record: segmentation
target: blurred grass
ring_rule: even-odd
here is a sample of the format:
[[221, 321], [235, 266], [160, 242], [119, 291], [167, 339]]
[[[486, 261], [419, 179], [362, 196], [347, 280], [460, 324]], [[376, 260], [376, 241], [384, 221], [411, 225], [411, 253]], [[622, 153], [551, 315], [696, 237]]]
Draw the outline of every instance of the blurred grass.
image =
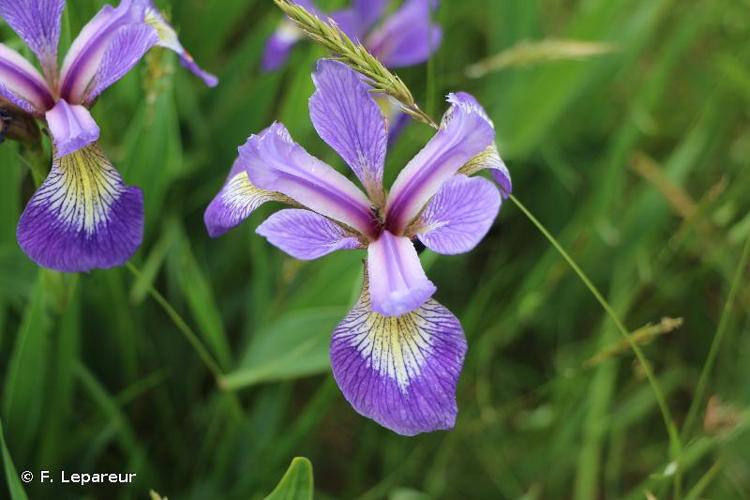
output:
[[[9, 453], [2, 456], [7, 479], [24, 470], [111, 471], [138, 472], [138, 484], [126, 489], [81, 489], [35, 484], [26, 487], [30, 498], [147, 498], [150, 488], [169, 498], [261, 498], [274, 488], [294, 456], [307, 456], [314, 465], [317, 498], [644, 498], [647, 490], [660, 499], [673, 496], [668, 437], [644, 374], [626, 350], [590, 368], [585, 361], [621, 342], [596, 300], [524, 216], [509, 203], [486, 241], [471, 255], [456, 257], [425, 255], [441, 301], [461, 318], [471, 347], [459, 388], [460, 419], [454, 432], [403, 439], [354, 414], [336, 388], [327, 368], [326, 348], [332, 324], [350, 306], [359, 286], [361, 254], [351, 252], [304, 264], [287, 258], [252, 232], [272, 206], [221, 240], [208, 240], [202, 225], [202, 210], [221, 185], [243, 139], [279, 118], [312, 153], [342, 169], [344, 164], [315, 135], [307, 114], [311, 67], [321, 50], [300, 46], [285, 70], [268, 76], [258, 72], [262, 45], [280, 17], [270, 2], [250, 0], [164, 2], [196, 58], [223, 78], [220, 88], [209, 91], [180, 69], [170, 54], [159, 50], [102, 98], [95, 109], [107, 150], [129, 183], [143, 187], [147, 202], [147, 241], [135, 260], [140, 275], [121, 269], [72, 278], [34, 269], [16, 247], [15, 224], [34, 183], [15, 145], [0, 146], [0, 341], [1, 421]], [[740, 269], [734, 306], [722, 315], [750, 228], [750, 44], [750, 4], [745, 0], [525, 0], [444, 1], [437, 16], [446, 29], [446, 42], [431, 64], [400, 72], [425, 110], [443, 111], [442, 95], [452, 90], [472, 91], [485, 103], [497, 126], [501, 148], [513, 172], [517, 195], [564, 245], [632, 331], [667, 316], [685, 318], [682, 328], [642, 346], [679, 427], [685, 421], [721, 319], [726, 329], [705, 389], [714, 406], [698, 401], [699, 425], [708, 407], [708, 421], [685, 435], [680, 472], [685, 496], [725, 499], [750, 498], [750, 362], [750, 292], [747, 269]], [[560, 60], [508, 67], [475, 80], [465, 77], [466, 67], [528, 42], [565, 39], [617, 47], [616, 51], [581, 60]], [[185, 320], [223, 372], [222, 387], [149, 292], [153, 286]], [[389, 154], [387, 178], [392, 178], [431, 134], [428, 128], [413, 125]], [[65, 19], [74, 35], [105, 1], [76, 0]]]

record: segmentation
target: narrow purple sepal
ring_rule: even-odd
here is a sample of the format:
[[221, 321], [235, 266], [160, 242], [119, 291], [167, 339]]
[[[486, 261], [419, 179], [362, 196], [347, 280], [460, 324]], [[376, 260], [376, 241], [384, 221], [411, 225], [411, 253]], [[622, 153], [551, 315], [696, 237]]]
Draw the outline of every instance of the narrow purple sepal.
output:
[[87, 272], [97, 268], [104, 269], [121, 265], [130, 259], [142, 242], [144, 223], [143, 193], [139, 188], [126, 186], [117, 172], [96, 144], [70, 155], [55, 158], [50, 174], [29, 202], [20, 219], [17, 231], [18, 242], [25, 253], [40, 266], [64, 272]]
[[56, 155], [62, 157], [75, 152], [97, 141], [100, 134], [99, 128], [88, 110], [83, 105], [70, 105], [64, 100], [60, 100], [51, 110], [46, 113], [46, 119], [54, 142]]
[[314, 260], [339, 250], [363, 248], [357, 236], [346, 229], [326, 218], [309, 210], [299, 209], [284, 209], [272, 215], [262, 224], [258, 227], [256, 232], [265, 238], [272, 244], [296, 259], [303, 260]]
[[57, 53], [61, 27], [61, 17], [65, 4], [65, 0], [0, 0], [0, 14], [26, 44], [37, 56], [46, 74], [50, 76], [54, 75], [57, 69]]
[[387, 68], [398, 68], [410, 66], [426, 62], [439, 47], [442, 41], [442, 29], [431, 21], [430, 0], [408, 0], [405, 4], [395, 13], [387, 19], [385, 23], [371, 34], [366, 41], [366, 45], [372, 54], [376, 56]]
[[395, 236], [385, 229], [376, 241], [369, 244], [367, 264], [369, 280], [369, 292], [372, 302], [372, 310], [386, 316], [399, 316], [413, 311], [421, 306], [435, 294], [437, 288], [426, 276], [413, 243], [409, 238], [401, 236]]
[[456, 388], [467, 350], [467, 344], [460, 322], [450, 311], [432, 299], [413, 312], [399, 317], [386, 317], [372, 312], [365, 282], [365, 289], [359, 301], [334, 331], [330, 352], [333, 374], [346, 399], [356, 411], [395, 432], [407, 436], [453, 428], [457, 417]]
[[490, 229], [499, 212], [501, 204], [501, 197], [493, 183], [481, 177], [470, 178], [463, 175], [457, 175], [445, 183], [420, 216], [417, 232], [418, 238], [430, 249], [440, 254], [453, 255], [469, 252], [478, 245]]

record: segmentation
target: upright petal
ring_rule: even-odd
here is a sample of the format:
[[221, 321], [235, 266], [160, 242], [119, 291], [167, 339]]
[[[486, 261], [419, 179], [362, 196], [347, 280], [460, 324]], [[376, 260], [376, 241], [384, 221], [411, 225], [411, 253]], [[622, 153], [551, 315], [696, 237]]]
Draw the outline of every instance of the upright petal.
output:
[[333, 374], [347, 401], [362, 415], [399, 434], [412, 436], [420, 433], [453, 428], [457, 416], [456, 387], [468, 346], [460, 323], [452, 313], [432, 299], [415, 311], [399, 317], [387, 317], [372, 311], [366, 284], [360, 300], [334, 332], [330, 352]]
[[398, 68], [420, 64], [427, 61], [440, 45], [442, 40], [442, 29], [431, 21], [431, 15], [430, 0], [407, 0], [403, 6], [395, 13], [367, 39], [366, 44], [371, 53], [375, 56], [389, 68]]
[[419, 239], [427, 247], [440, 254], [453, 255], [471, 251], [487, 234], [500, 210], [501, 199], [497, 189], [491, 182], [481, 177], [471, 178], [461, 175], [457, 175], [445, 183], [423, 212], [417, 222], [415, 230]]
[[85, 103], [90, 106], [101, 93], [126, 75], [158, 41], [158, 36], [152, 27], [141, 24], [132, 24], [120, 27], [110, 41], [94, 77], [86, 94]]
[[467, 93], [450, 94], [448, 100], [452, 105], [444, 117], [438, 132], [422, 151], [403, 169], [392, 186], [387, 206], [386, 225], [394, 234], [401, 234], [411, 221], [413, 221], [426, 204], [439, 190], [443, 183], [455, 175], [461, 167], [493, 143], [495, 134], [493, 124], [477, 101]]
[[501, 158], [499, 154], [497, 146], [494, 144], [468, 162], [465, 166], [461, 168], [460, 173], [470, 176], [484, 169], [490, 169], [492, 177], [499, 186], [503, 199], [508, 199], [513, 189], [512, 182], [509, 170]]
[[41, 266], [65, 272], [86, 272], [98, 268], [109, 268], [121, 265], [131, 257], [142, 242], [144, 218], [143, 195], [140, 189], [127, 186], [98, 146], [94, 144], [71, 155], [55, 158], [50, 175], [31, 199], [20, 219], [17, 232], [18, 242], [26, 254]]
[[0, 95], [16, 106], [29, 113], [39, 116], [54, 105], [54, 99], [45, 80], [33, 66], [17, 52], [0, 43]]
[[204, 214], [204, 221], [210, 237], [215, 238], [221, 236], [238, 225], [249, 217], [259, 207], [263, 204], [270, 201], [284, 201], [284, 197], [279, 194], [259, 189], [250, 182], [247, 172], [239, 158], [235, 163], [222, 189], [212, 201]]
[[319, 135], [326, 142], [347, 162], [365, 187], [371, 199], [375, 201], [383, 201], [383, 173], [388, 139], [386, 122], [378, 105], [370, 93], [370, 88], [354, 70], [339, 61], [319, 60], [313, 79], [317, 89], [310, 100], [310, 116]]
[[65, 0], [0, 0], [0, 15], [24, 41], [37, 56], [48, 78], [52, 79], [56, 75], [57, 65], [57, 52], [61, 28], [61, 17], [65, 4]]
[[[118, 7], [104, 6], [99, 12], [82, 30], [73, 43], [65, 58], [61, 72], [60, 95], [70, 103], [83, 104], [90, 100], [90, 93], [99, 86], [95, 81], [99, 73], [114, 74], [114, 70], [101, 67], [106, 60], [110, 46], [113, 42], [121, 47], [130, 47], [136, 50], [136, 55], [143, 56], [142, 45], [144, 31], [136, 27], [145, 25], [145, 6], [141, 4], [141, 0], [123, 0]], [[124, 53], [123, 67], [118, 70], [122, 77], [138, 60], [133, 54]], [[138, 38], [142, 42], [128, 43], [125, 39], [129, 34]], [[156, 42], [156, 38], [150, 38], [150, 42]]]
[[199, 67], [192, 56], [183, 46], [180, 41], [174, 28], [169, 24], [155, 7], [152, 0], [135, 0], [140, 4], [144, 5], [146, 14], [145, 21], [157, 31], [159, 39], [158, 45], [174, 51], [178, 56], [182, 66], [190, 71], [204, 82], [208, 87], [215, 87], [218, 83], [218, 78]]
[[325, 216], [347, 225], [365, 235], [372, 236], [377, 235], [377, 226], [367, 198], [352, 182], [332, 168], [311, 155], [300, 146], [294, 142], [285, 127], [278, 122], [257, 135], [252, 136], [240, 150], [240, 160], [254, 185], [265, 190], [284, 194], [304, 206]]
[[70, 105], [64, 100], [60, 100], [51, 110], [46, 113], [46, 118], [55, 146], [55, 155], [62, 157], [68, 155], [97, 141], [100, 134], [99, 128], [88, 110], [83, 105]]
[[432, 282], [426, 277], [415, 248], [410, 239], [402, 236], [395, 236], [386, 230], [382, 232], [378, 240], [370, 244], [368, 248], [368, 260], [369, 292], [372, 299], [372, 310], [386, 316], [399, 316], [413, 311], [421, 306], [434, 295], [436, 288]]
[[257, 229], [257, 233], [267, 238], [269, 242], [296, 259], [303, 260], [313, 260], [334, 252], [338, 250], [363, 248], [363, 245], [355, 234], [319, 214], [303, 209], [286, 209], [273, 214]]

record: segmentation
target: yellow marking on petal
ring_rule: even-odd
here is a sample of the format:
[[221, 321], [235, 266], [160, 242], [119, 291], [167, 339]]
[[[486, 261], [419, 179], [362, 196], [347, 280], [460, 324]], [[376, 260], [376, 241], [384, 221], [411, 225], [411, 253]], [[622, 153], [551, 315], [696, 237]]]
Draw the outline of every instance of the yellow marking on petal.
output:
[[434, 341], [433, 334], [434, 328], [442, 319], [434, 301], [429, 301], [419, 309], [400, 317], [387, 317], [372, 311], [368, 284], [366, 280], [361, 297], [351, 314], [349, 323], [341, 324], [338, 329], [368, 362], [369, 366], [383, 376], [395, 380], [401, 390], [405, 393], [413, 380], [420, 376], [429, 356], [432, 354]]
[[40, 191], [34, 203], [45, 204], [66, 225], [90, 235], [94, 233], [99, 225], [107, 221], [111, 207], [117, 200], [125, 189], [117, 173], [98, 145], [93, 144], [71, 154], [54, 160], [48, 183]]
[[247, 172], [242, 171], [230, 179], [223, 191], [222, 200], [229, 210], [236, 211], [242, 211], [247, 210], [248, 206], [252, 206], [253, 210], [265, 202], [270, 201], [279, 201], [294, 206], [299, 205], [289, 198], [281, 194], [261, 189], [253, 185], [249, 179]]

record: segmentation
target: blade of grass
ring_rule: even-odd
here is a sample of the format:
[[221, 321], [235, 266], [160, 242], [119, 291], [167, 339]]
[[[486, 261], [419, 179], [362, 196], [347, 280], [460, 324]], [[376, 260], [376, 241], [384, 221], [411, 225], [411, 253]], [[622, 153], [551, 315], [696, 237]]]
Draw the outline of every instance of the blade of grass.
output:
[[731, 316], [736, 304], [736, 299], [750, 260], [750, 236], [745, 243], [719, 322], [718, 326], [696, 388], [692, 398], [691, 403], [682, 431], [682, 439], [688, 439], [693, 431], [699, 411], [702, 406], [709, 379], [713, 370], [720, 347], [726, 334]]
[[8, 487], [11, 500], [29, 500], [20, 481], [18, 473], [13, 463], [12, 458], [7, 447], [3, 430], [2, 421], [0, 421], [0, 445], [2, 448], [2, 457], [5, 476]]

